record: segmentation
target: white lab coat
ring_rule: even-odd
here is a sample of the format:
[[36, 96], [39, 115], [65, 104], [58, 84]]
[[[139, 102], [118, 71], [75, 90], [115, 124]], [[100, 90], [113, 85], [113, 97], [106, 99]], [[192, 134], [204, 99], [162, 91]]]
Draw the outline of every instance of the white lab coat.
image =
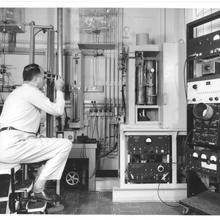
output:
[[57, 91], [57, 98], [55, 103], [53, 103], [39, 90], [35, 87], [28, 84], [24, 84], [12, 92], [8, 97], [5, 102], [0, 119], [0, 127], [13, 127], [19, 130], [5, 130], [0, 133], [0, 162], [7, 163], [33, 163], [47, 160], [47, 161], [38, 178], [46, 180], [56, 179], [60, 179], [67, 159], [72, 146], [72, 144], [68, 139], [56, 138], [46, 138], [38, 137], [33, 133], [37, 133], [40, 123], [41, 110], [54, 115], [61, 115], [64, 110], [65, 100], [64, 102], [63, 92]]

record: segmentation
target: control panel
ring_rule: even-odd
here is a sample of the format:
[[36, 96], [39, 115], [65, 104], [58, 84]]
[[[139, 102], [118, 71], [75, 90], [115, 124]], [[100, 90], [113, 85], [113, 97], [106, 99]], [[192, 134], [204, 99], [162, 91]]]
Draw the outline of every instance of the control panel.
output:
[[192, 82], [188, 82], [187, 87], [187, 92], [188, 96], [187, 98], [188, 104], [195, 104], [203, 102], [206, 103], [220, 103], [220, 78], [215, 78], [213, 79], [196, 81]]
[[207, 148], [220, 149], [220, 105], [218, 104], [210, 104], [200, 103], [198, 104], [193, 106], [193, 116], [194, 114], [193, 121], [192, 144], [195, 145]]
[[133, 136], [128, 136], [127, 145], [128, 143], [128, 154], [127, 177], [127, 183], [166, 183], [171, 182], [171, 136], [167, 135], [153, 135], [149, 136], [141, 135], [135, 135]]
[[[187, 130], [188, 150], [186, 155], [187, 167], [186, 165], [188, 171], [193, 171], [194, 174], [188, 176], [188, 193], [193, 196], [199, 190], [197, 190], [200, 186], [195, 184], [192, 177], [195, 176], [199, 176], [203, 183], [205, 182], [207, 188], [218, 185], [220, 180], [220, 28], [215, 28], [215, 32], [209, 32], [213, 29], [208, 30], [206, 29], [206, 34], [199, 32], [201, 25], [205, 25], [220, 19], [220, 11], [217, 12], [187, 24], [187, 93]], [[215, 188], [217, 191], [218, 187]]]
[[212, 176], [217, 178], [217, 181], [220, 181], [220, 153], [218, 152], [213, 152], [209, 150], [191, 150], [189, 153], [189, 157], [187, 158], [189, 167], [190, 167], [190, 170], [198, 171], [198, 172]]
[[194, 21], [187, 24], [187, 80], [188, 82], [196, 80], [202, 80], [206, 77], [209, 78], [210, 76], [219, 77], [220, 73], [219, 71], [220, 67], [219, 61], [220, 55], [220, 31], [216, 24], [215, 31], [212, 32], [212, 28], [205, 28], [205, 33], [200, 31], [202, 26], [207, 24], [210, 25], [210, 22], [216, 23], [220, 16], [220, 11], [217, 12], [210, 15]]
[[220, 55], [220, 31], [216, 31], [209, 34], [204, 35], [196, 38], [193, 38], [189, 40], [187, 45], [188, 55], [190, 57], [196, 57], [202, 59], [212, 58]]

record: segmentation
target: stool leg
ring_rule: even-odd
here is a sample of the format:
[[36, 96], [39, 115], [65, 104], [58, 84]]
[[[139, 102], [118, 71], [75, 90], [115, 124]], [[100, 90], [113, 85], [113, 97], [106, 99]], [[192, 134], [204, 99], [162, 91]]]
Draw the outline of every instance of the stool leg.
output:
[[27, 178], [28, 176], [28, 168], [27, 164], [23, 164], [21, 165], [22, 169], [22, 182], [23, 182], [29, 178]]
[[[8, 195], [12, 194], [11, 195], [9, 199], [10, 200], [12, 200], [7, 202], [9, 203], [10, 201], [10, 205], [9, 209], [10, 207], [10, 212], [13, 213], [15, 212], [15, 182], [14, 178], [15, 178], [14, 168], [11, 169], [10, 182], [9, 191]], [[7, 205], [8, 207], [8, 204]]]
[[56, 194], [60, 195], [60, 180], [56, 180]]

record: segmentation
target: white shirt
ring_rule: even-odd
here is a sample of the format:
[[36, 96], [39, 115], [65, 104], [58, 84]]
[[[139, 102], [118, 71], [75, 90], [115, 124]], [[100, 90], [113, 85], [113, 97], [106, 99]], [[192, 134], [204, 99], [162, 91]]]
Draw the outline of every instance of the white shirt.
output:
[[47, 97], [37, 88], [31, 85], [27, 84], [23, 84], [22, 86], [15, 89], [7, 98], [4, 104], [2, 112], [0, 118], [0, 127], [8, 127], [10, 126], [23, 131], [37, 133], [40, 123], [41, 113], [41, 109], [47, 113], [54, 115], [62, 115], [64, 111], [65, 101], [63, 92], [57, 90], [56, 97], [56, 102], [51, 102], [48, 97]]

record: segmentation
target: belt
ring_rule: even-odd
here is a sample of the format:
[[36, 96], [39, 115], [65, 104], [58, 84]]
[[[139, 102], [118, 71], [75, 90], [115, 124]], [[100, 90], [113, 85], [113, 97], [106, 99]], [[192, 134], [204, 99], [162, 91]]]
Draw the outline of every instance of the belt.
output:
[[[4, 127], [0, 129], [0, 133], [1, 132], [5, 130], [15, 130], [22, 131], [13, 127]], [[36, 135], [37, 134], [33, 132], [29, 132], [23, 131], [24, 132], [34, 134]]]
[[0, 133], [1, 132], [5, 130], [18, 130], [16, 128], [12, 127], [4, 127], [0, 129]]

